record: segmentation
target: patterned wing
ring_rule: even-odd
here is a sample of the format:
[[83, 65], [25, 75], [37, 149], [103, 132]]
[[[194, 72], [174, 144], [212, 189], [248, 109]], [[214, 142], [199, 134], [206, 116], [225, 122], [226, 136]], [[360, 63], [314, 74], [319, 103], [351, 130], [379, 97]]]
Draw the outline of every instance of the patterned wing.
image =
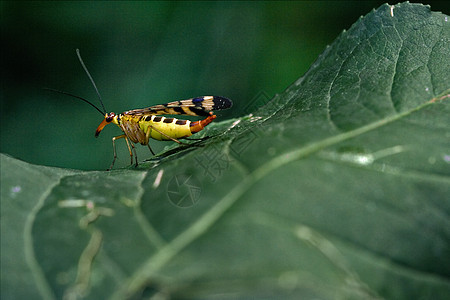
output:
[[204, 116], [209, 116], [209, 112], [215, 110], [220, 110], [230, 108], [232, 105], [232, 101], [224, 97], [216, 96], [205, 96], [201, 97], [198, 97], [185, 100], [171, 102], [164, 104], [157, 105], [142, 109], [137, 109], [128, 111], [123, 113], [129, 115], [149, 114], [158, 115], [181, 115]]

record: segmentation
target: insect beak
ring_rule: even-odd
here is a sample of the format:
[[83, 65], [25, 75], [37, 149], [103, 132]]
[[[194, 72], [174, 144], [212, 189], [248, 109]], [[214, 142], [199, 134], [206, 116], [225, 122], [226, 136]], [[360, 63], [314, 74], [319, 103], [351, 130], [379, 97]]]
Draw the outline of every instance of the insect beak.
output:
[[101, 123], [96, 130], [95, 135], [95, 137], [98, 137], [100, 133], [106, 125], [110, 123], [111, 122], [107, 122], [106, 117]]

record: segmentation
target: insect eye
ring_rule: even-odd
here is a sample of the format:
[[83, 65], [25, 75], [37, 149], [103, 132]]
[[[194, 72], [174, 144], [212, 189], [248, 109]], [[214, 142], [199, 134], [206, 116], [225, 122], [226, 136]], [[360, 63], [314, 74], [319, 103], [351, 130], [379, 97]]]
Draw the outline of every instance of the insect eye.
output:
[[111, 114], [106, 117], [106, 122], [112, 122], [113, 119], [115, 115], [113, 114]]

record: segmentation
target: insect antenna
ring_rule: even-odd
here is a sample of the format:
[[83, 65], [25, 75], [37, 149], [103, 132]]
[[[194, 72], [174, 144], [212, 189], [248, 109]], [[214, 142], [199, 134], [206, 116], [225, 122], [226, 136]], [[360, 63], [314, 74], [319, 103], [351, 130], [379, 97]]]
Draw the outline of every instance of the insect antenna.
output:
[[76, 48], [76, 52], [79, 60], [82, 66], [90, 80], [96, 92], [99, 99], [104, 112], [102, 115], [107, 113], [103, 103], [102, 98], [93, 79], [83, 61], [80, 54], [80, 50]]
[[50, 88], [44, 88], [45, 90], [49, 90], [55, 92], [70, 96], [81, 100], [87, 103], [93, 107], [102, 114], [103, 117], [106, 113], [107, 112], [103, 112], [96, 106], [91, 102], [86, 99], [79, 96], [74, 95], [70, 93], [59, 90], [54, 89]]

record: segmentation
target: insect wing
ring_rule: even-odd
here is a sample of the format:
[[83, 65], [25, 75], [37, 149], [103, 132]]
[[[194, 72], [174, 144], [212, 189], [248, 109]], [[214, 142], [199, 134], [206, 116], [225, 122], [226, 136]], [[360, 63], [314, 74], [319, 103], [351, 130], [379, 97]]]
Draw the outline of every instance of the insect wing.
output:
[[181, 115], [204, 116], [209, 116], [209, 112], [214, 110], [218, 110], [230, 108], [232, 105], [232, 101], [224, 97], [214, 96], [205, 96], [201, 97], [198, 97], [185, 100], [171, 102], [164, 104], [157, 105], [142, 109], [138, 109], [125, 112], [124, 114], [135, 115], [144, 114], [163, 115], [161, 114], [174, 115]]

